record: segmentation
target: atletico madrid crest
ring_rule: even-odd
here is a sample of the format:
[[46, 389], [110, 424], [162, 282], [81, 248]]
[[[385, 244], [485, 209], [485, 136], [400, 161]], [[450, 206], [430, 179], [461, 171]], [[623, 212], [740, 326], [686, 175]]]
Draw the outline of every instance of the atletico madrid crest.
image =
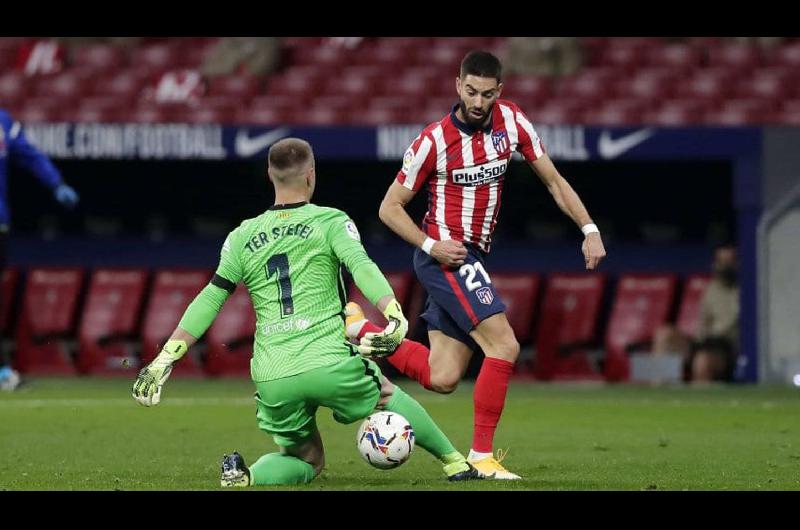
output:
[[501, 131], [492, 133], [491, 137], [495, 151], [499, 154], [503, 154], [509, 150], [509, 144], [508, 137], [505, 131]]
[[493, 300], [493, 293], [489, 287], [482, 287], [476, 291], [476, 295], [481, 304], [490, 305]]

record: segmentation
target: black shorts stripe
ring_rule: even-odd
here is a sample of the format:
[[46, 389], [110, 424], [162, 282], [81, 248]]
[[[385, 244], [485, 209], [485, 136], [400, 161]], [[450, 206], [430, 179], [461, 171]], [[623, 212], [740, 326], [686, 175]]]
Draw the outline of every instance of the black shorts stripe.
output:
[[234, 292], [236, 288], [236, 284], [222, 277], [215, 273], [211, 280], [211, 284], [227, 291], [230, 293]]
[[374, 370], [370, 367], [368, 361], [362, 358], [361, 360], [365, 367], [365, 371], [366, 375], [371, 376], [373, 380], [376, 384], [379, 391], [381, 390], [381, 383], [377, 375]]

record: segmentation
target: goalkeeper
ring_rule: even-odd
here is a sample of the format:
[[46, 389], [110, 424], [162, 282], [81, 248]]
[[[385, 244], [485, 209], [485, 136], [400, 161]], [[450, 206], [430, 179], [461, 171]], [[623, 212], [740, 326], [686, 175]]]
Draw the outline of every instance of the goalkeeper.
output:
[[[372, 358], [391, 354], [407, 333], [407, 321], [385, 277], [366, 254], [354, 223], [341, 211], [310, 204], [316, 179], [312, 147], [302, 139], [288, 138], [273, 144], [268, 153], [268, 175], [275, 188], [275, 205], [259, 216], [246, 221], [230, 233], [222, 247], [220, 263], [211, 281], [189, 305], [179, 325], [155, 360], [140, 372], [133, 386], [133, 397], [144, 406], [158, 405], [163, 385], [172, 370], [172, 365], [204, 334], [237, 284], [243, 281], [249, 292], [257, 315], [251, 374], [256, 387], [257, 421], [260, 429], [272, 436], [281, 451], [264, 455], [248, 468], [238, 452], [223, 456], [221, 486], [283, 485], [309, 483], [324, 467], [324, 449], [315, 418], [319, 406], [330, 408], [336, 421], [347, 425], [364, 418], [377, 408], [392, 411], [406, 417], [414, 428], [417, 443], [441, 461], [449, 481], [483, 478], [453, 446], [420, 404], [386, 379]], [[345, 338], [345, 293], [340, 265], [346, 266], [364, 295], [383, 312], [390, 324], [380, 333], [372, 334], [356, 347]]]

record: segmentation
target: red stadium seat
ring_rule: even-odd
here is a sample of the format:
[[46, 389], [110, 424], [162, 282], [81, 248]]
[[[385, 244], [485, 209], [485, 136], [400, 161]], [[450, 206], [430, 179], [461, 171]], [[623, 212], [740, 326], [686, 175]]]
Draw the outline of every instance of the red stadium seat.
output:
[[544, 77], [528, 76], [509, 76], [503, 80], [504, 88], [502, 97], [516, 101], [523, 100], [537, 102], [542, 102], [551, 96], [551, 87], [550, 80]]
[[754, 45], [738, 43], [729, 43], [709, 48], [708, 59], [709, 67], [724, 67], [734, 69], [739, 73], [743, 73], [753, 69], [761, 65], [763, 61], [763, 57], [760, 48]]
[[781, 46], [767, 54], [767, 63], [778, 66], [782, 66], [794, 68], [800, 67], [800, 42], [792, 42]]
[[75, 48], [73, 56], [74, 65], [80, 67], [87, 68], [99, 74], [124, 68], [127, 64], [127, 58], [125, 52], [121, 47], [107, 44], [87, 44]]
[[65, 120], [76, 123], [109, 123], [122, 122], [126, 121], [127, 114], [124, 109], [118, 108], [111, 109], [107, 108], [87, 106], [81, 104], [80, 108], [72, 109], [67, 109], [61, 117]]
[[756, 71], [746, 78], [739, 80], [737, 84], [737, 96], [744, 98], [757, 98], [778, 100], [782, 100], [790, 96], [792, 91], [790, 86], [794, 80], [788, 79], [786, 75], [781, 75], [776, 73]]
[[711, 279], [710, 275], [706, 274], [696, 274], [690, 276], [686, 279], [677, 318], [676, 325], [677, 329], [683, 333], [691, 337], [696, 337], [698, 330], [702, 298]]
[[203, 124], [233, 124], [237, 122], [237, 113], [234, 105], [224, 106], [205, 106], [201, 105], [191, 105], [184, 108], [175, 114], [175, 119], [180, 122], [184, 123]]
[[[148, 304], [145, 311], [141, 334], [142, 345], [141, 358], [143, 364], [147, 364], [154, 359], [175, 329], [187, 307], [209, 281], [212, 275], [211, 271], [203, 270], [160, 270], [155, 275]], [[202, 374], [200, 364], [190, 350], [174, 367], [173, 374], [196, 375]]]
[[362, 125], [371, 125], [375, 126], [408, 123], [408, 113], [388, 108], [369, 107], [370, 108], [350, 114], [347, 123]]
[[547, 380], [584, 378], [601, 379], [601, 374], [591, 363], [585, 352], [589, 345], [597, 339], [599, 314], [606, 281], [605, 275], [601, 273], [582, 273], [578, 274], [553, 274], [548, 279], [535, 343], [536, 353], [533, 369], [534, 374], [539, 378]]
[[0, 333], [4, 334], [8, 334], [12, 321], [11, 315], [16, 313], [14, 304], [16, 291], [19, 284], [20, 274], [18, 270], [13, 268], [3, 270], [0, 282], [0, 312]]
[[640, 47], [626, 46], [618, 46], [606, 48], [599, 54], [597, 63], [599, 66], [612, 67], [627, 72], [633, 72], [644, 64], [646, 50]]
[[571, 99], [553, 99], [544, 102], [540, 107], [528, 111], [528, 116], [534, 124], [575, 124], [580, 123], [583, 110], [587, 107], [583, 101], [578, 101]]
[[7, 71], [0, 75], [0, 102], [6, 106], [12, 106], [23, 101], [29, 92], [30, 79], [19, 72]]
[[539, 275], [535, 273], [494, 273], [491, 277], [494, 286], [506, 306], [506, 315], [519, 343], [525, 345], [532, 339], [532, 330], [536, 315], [537, 301], [539, 293], [540, 279]]
[[664, 101], [660, 107], [653, 111], [645, 113], [643, 117], [643, 121], [648, 124], [666, 126], [682, 126], [702, 123], [703, 114], [711, 108], [709, 102], [703, 100], [693, 99], [674, 99]]
[[295, 50], [293, 57], [295, 64], [304, 65], [325, 65], [338, 68], [344, 64], [347, 60], [349, 55], [348, 50], [323, 43], [321, 45], [311, 48], [302, 48]]
[[796, 110], [791, 110], [783, 109], [773, 114], [771, 122], [775, 124], [795, 126], [800, 126], [800, 111]]
[[670, 274], [623, 274], [619, 280], [606, 334], [605, 375], [609, 381], [619, 381], [628, 379], [630, 371], [629, 348], [650, 348], [650, 342], [656, 329], [667, 321], [674, 299], [677, 280], [675, 276]]
[[596, 68], [594, 69], [585, 69], [573, 76], [561, 79], [554, 92], [559, 98], [574, 98], [579, 99], [587, 103], [594, 103], [608, 97], [612, 92], [612, 84], [617, 78], [619, 72], [613, 69], [607, 68]]
[[217, 376], [224, 375], [247, 376], [250, 372], [250, 362], [253, 351], [253, 339], [256, 327], [256, 317], [248, 291], [244, 285], [239, 285], [226, 302], [206, 334], [206, 341], [208, 346], [205, 367], [207, 373]]
[[264, 125], [280, 125], [295, 124], [294, 110], [288, 108], [252, 106], [250, 108], [238, 110], [236, 116], [237, 123], [241, 124]]
[[54, 100], [50, 98], [27, 98], [20, 109], [16, 112], [14, 117], [24, 124], [42, 122], [44, 123], [61, 121], [64, 116], [65, 110], [64, 106], [72, 103], [66, 101], [62, 102]]
[[711, 70], [706, 69], [702, 70], [698, 70], [691, 78], [684, 82], [677, 84], [676, 95], [683, 98], [703, 99], [710, 101], [717, 101], [723, 99], [728, 96], [736, 86], [732, 81], [732, 77], [729, 71], [715, 69]]
[[28, 273], [22, 303], [22, 308], [17, 329], [16, 355], [14, 361], [15, 366], [20, 372], [32, 374], [73, 374], [77, 372], [65, 340], [72, 338], [84, 275], [83, 269], [78, 268], [33, 268]]
[[34, 88], [34, 95], [41, 97], [48, 97], [56, 99], [74, 99], [84, 94], [85, 91], [86, 79], [82, 76], [70, 71], [53, 76], [44, 77], [37, 82]]
[[179, 69], [183, 65], [184, 61], [182, 60], [179, 45], [167, 42], [158, 42], [160, 43], [147, 44], [134, 49], [131, 54], [131, 64], [139, 68], [145, 69], [155, 74], [163, 73], [169, 70]]
[[[354, 109], [354, 107], [357, 103], [354, 99], [348, 96], [340, 94], [334, 95], [321, 95], [306, 103], [311, 107], [326, 109], [330, 109], [337, 112], [348, 112]], [[298, 110], [303, 110], [302, 108]]]
[[340, 76], [330, 80], [326, 83], [322, 92], [327, 95], [333, 95], [346, 96], [352, 98], [362, 98], [374, 91], [375, 86], [375, 82], [369, 78]]
[[670, 96], [674, 93], [674, 87], [681, 77], [676, 71], [662, 68], [648, 68], [637, 71], [632, 77], [622, 78], [616, 82], [615, 86], [616, 96], [620, 98], [628, 97], [656, 102], [664, 99]]
[[281, 74], [277, 74], [270, 77], [268, 81], [267, 95], [288, 95], [303, 100], [312, 97], [321, 91], [325, 83], [322, 73], [312, 67], [293, 67]]
[[138, 98], [143, 88], [148, 84], [151, 79], [151, 75], [146, 71], [139, 69], [127, 69], [112, 74], [108, 76], [103, 76], [94, 83], [93, 94], [100, 96], [105, 96], [118, 97], [132, 100]]
[[127, 121], [138, 123], [163, 123], [174, 122], [174, 114], [166, 107], [153, 104], [141, 104], [127, 112]]
[[629, 125], [635, 125], [642, 122], [642, 111], [634, 107], [614, 106], [604, 106], [594, 109], [583, 112], [581, 120], [582, 124], [599, 126], [610, 125], [618, 125], [622, 126]]
[[[387, 324], [386, 320], [378, 309], [368, 301], [355, 284], [351, 282], [348, 288], [348, 300], [359, 304], [363, 310], [367, 319], [378, 326], [383, 327]], [[412, 273], [409, 271], [385, 273], [385, 275], [393, 290], [396, 298], [401, 305], [405, 307], [406, 301], [409, 297], [411, 293], [412, 283]]]
[[76, 367], [83, 373], [132, 376], [138, 366], [139, 362], [134, 350], [134, 341], [137, 337], [139, 318], [144, 298], [148, 275], [144, 269], [98, 269], [92, 274], [82, 316], [79, 333], [79, 349]]
[[248, 100], [259, 92], [260, 84], [260, 80], [254, 77], [245, 75], [233, 75], [229, 76], [222, 76], [214, 77], [208, 80], [208, 96], [225, 96], [238, 98], [241, 100]]
[[367, 104], [367, 109], [385, 109], [395, 111], [401, 113], [407, 113], [415, 106], [415, 102], [411, 99], [401, 96], [378, 96], [370, 98]]
[[689, 71], [700, 66], [702, 59], [702, 55], [699, 50], [687, 44], [672, 44], [654, 48], [646, 52], [646, 61], [650, 66], [657, 67], [665, 67], [679, 69], [685, 71]]

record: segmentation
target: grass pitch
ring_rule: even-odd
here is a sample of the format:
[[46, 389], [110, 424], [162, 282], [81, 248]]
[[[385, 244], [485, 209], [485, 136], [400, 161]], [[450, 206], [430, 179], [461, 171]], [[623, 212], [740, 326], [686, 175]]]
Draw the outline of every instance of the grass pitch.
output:
[[[418, 446], [409, 462], [390, 472], [373, 469], [360, 458], [355, 449], [356, 424], [345, 426], [335, 423], [327, 409], [317, 415], [328, 458], [324, 472], [309, 485], [271, 489], [334, 490], [800, 490], [800, 392], [790, 387], [727, 386], [701, 388], [574, 385], [513, 383], [496, 440], [496, 447], [510, 449], [505, 465], [525, 478], [516, 482], [485, 481], [453, 484], [447, 483], [436, 460]], [[136, 404], [129, 394], [132, 379], [36, 378], [14, 393], [0, 393], [0, 490], [218, 490], [221, 455], [237, 449], [250, 464], [262, 454], [277, 450], [270, 437], [257, 430], [252, 382], [244, 380], [205, 380], [171, 379], [164, 388], [161, 405], [149, 409]], [[425, 406], [460, 451], [468, 452], [472, 431], [472, 384], [464, 384], [453, 394], [444, 396], [424, 391], [415, 383], [400, 379], [399, 384]]]

